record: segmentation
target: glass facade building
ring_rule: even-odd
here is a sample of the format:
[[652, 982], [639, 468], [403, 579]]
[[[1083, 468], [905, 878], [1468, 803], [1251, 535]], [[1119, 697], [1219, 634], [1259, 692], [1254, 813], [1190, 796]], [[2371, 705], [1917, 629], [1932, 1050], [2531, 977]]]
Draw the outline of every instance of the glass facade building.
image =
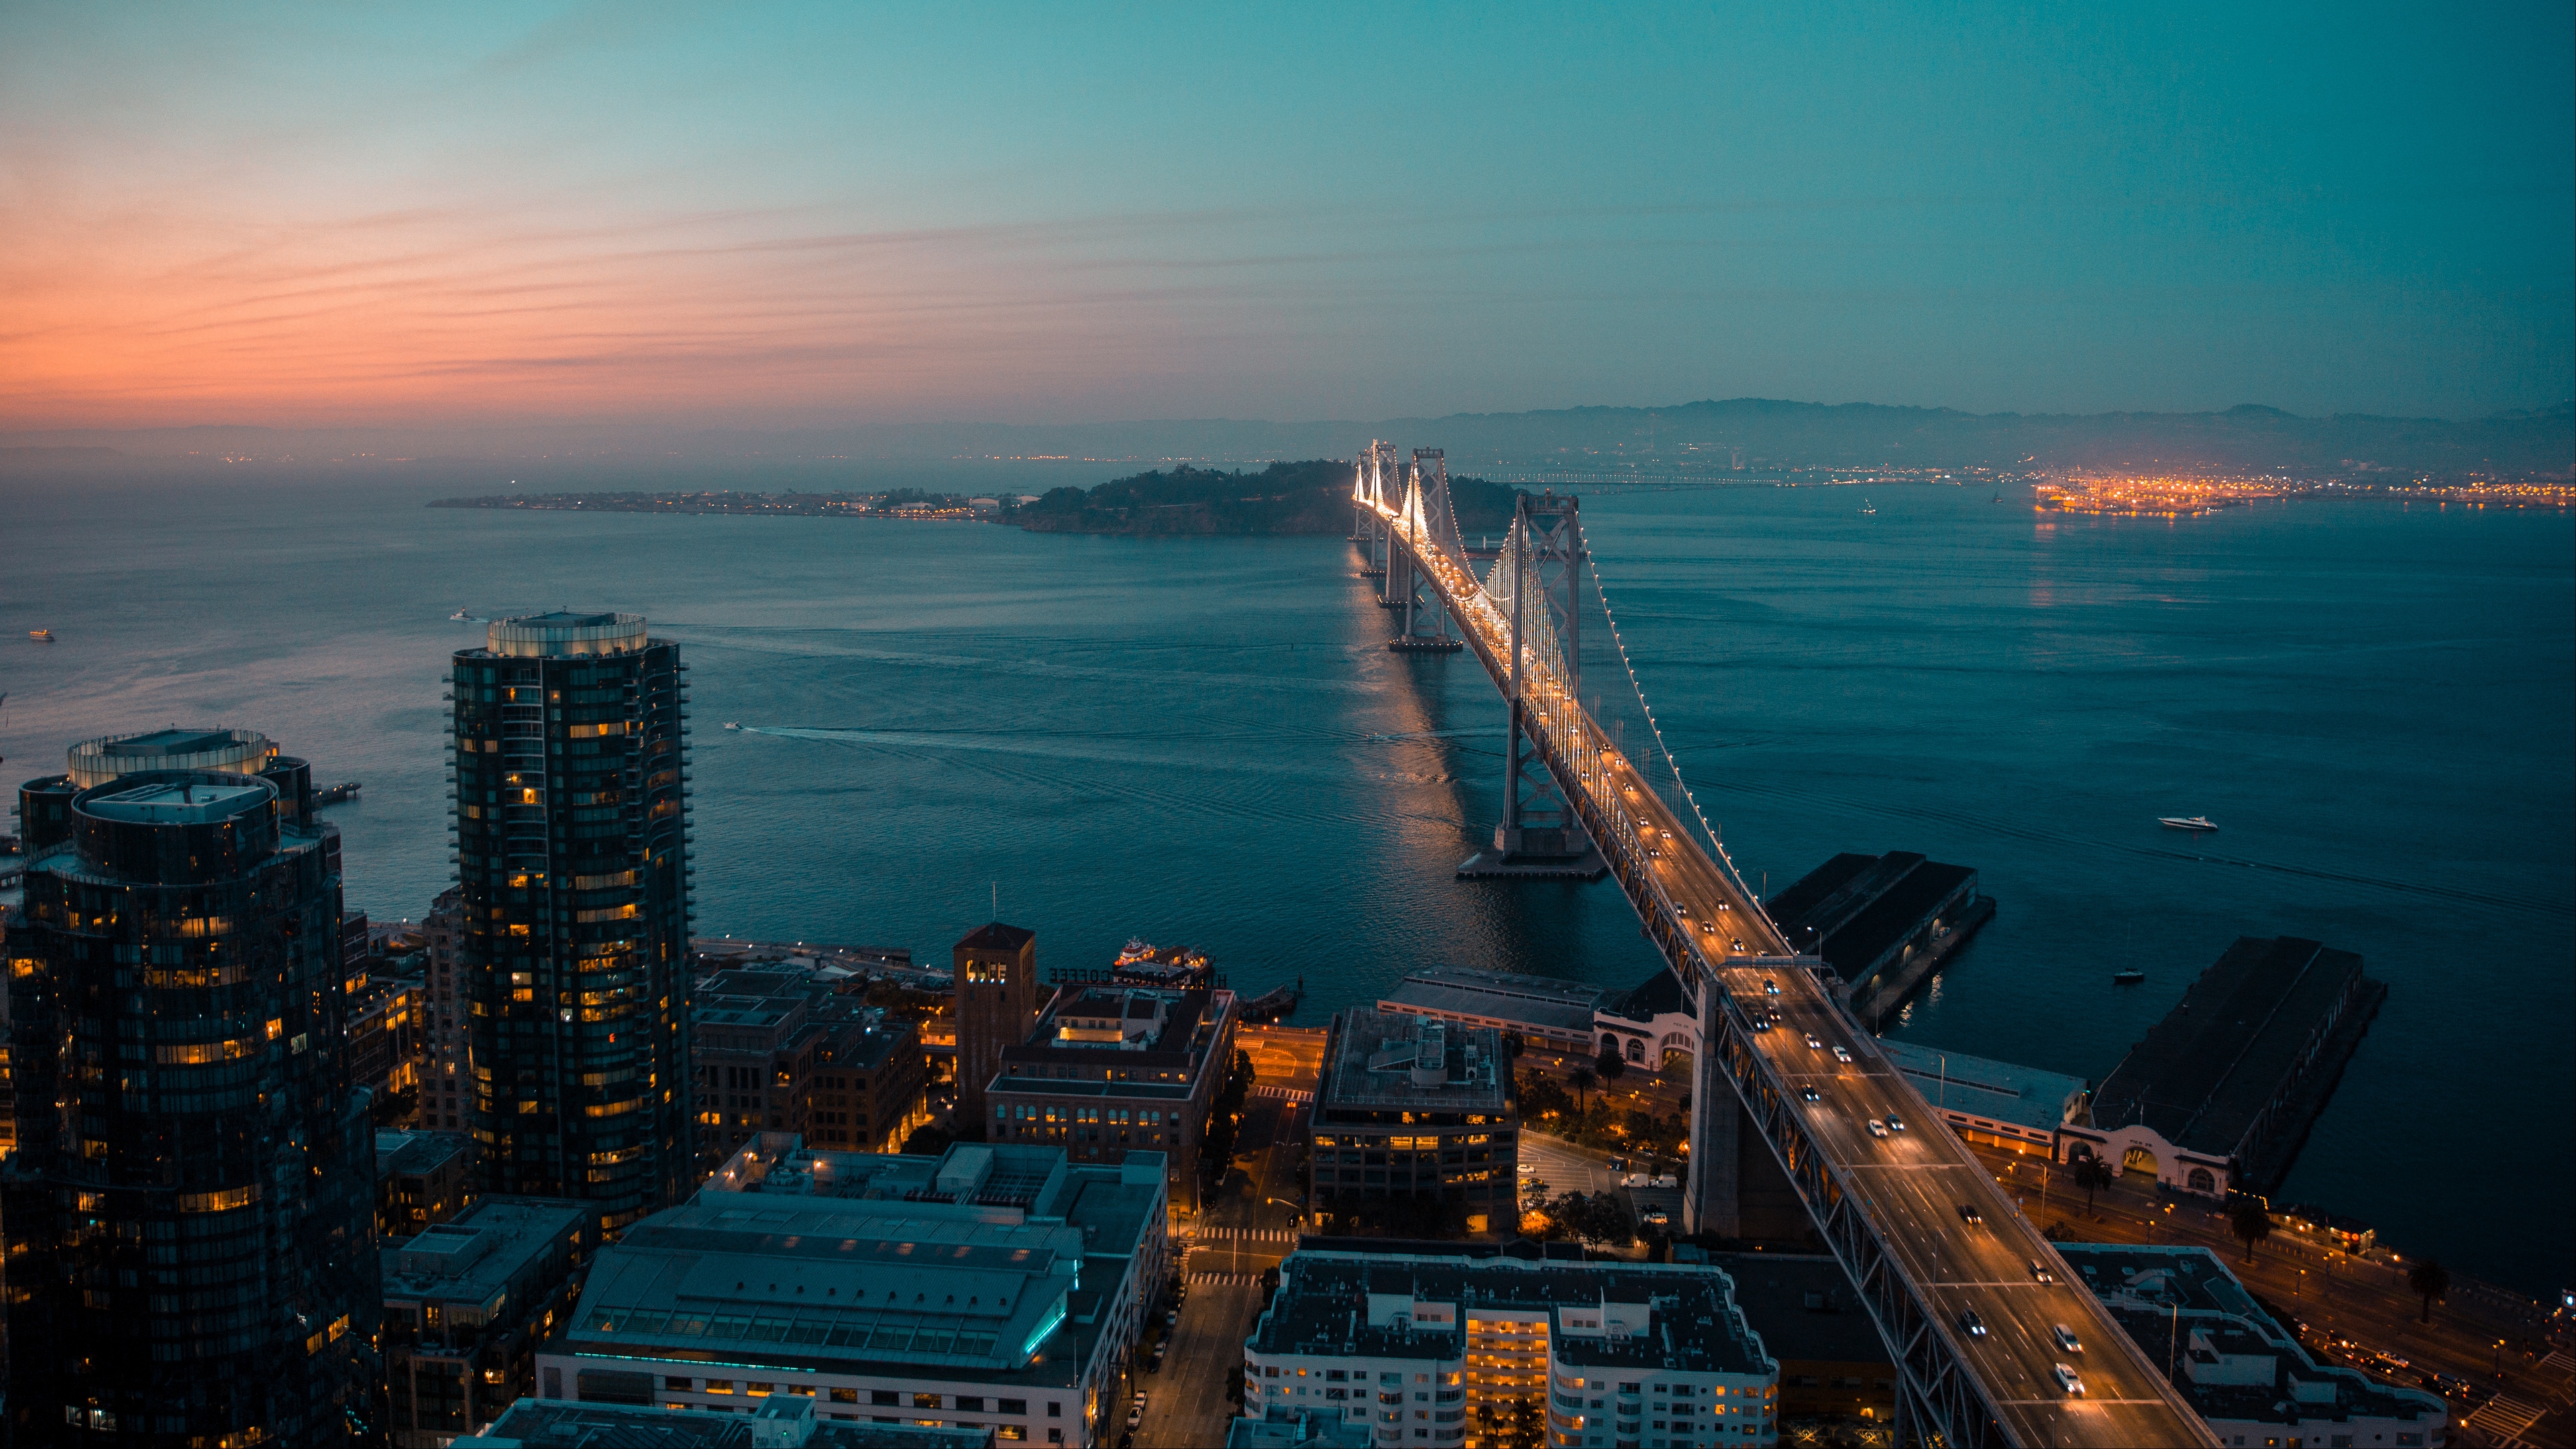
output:
[[693, 1188], [688, 994], [690, 989], [686, 673], [675, 643], [649, 638], [641, 615], [553, 613], [493, 622], [484, 648], [458, 651], [451, 665], [460, 928], [453, 966], [473, 1092], [468, 1116], [485, 1193], [585, 1199], [609, 1232], [683, 1197]]
[[5, 925], [17, 1148], [0, 1171], [0, 1221], [7, 1239], [8, 1414], [16, 1442], [169, 1446], [337, 1444], [377, 1414], [373, 1348], [381, 1303], [368, 1094], [353, 1090], [345, 1062], [338, 833], [313, 819], [299, 763], [263, 755], [248, 768], [122, 771], [82, 788], [69, 776], [29, 782], [20, 794], [31, 828], [23, 904]]

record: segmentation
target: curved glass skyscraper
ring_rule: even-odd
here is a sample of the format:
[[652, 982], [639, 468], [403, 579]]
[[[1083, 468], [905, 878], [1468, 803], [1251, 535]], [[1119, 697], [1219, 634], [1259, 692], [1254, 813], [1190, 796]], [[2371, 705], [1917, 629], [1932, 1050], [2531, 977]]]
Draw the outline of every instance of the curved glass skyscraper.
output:
[[[338, 835], [311, 817], [301, 761], [281, 761], [258, 737], [172, 731], [141, 739], [92, 773], [32, 781], [21, 791], [29, 854], [23, 905], [9, 922], [6, 945], [17, 1145], [0, 1177], [0, 1221], [7, 1235], [9, 1415], [17, 1443], [300, 1446], [342, 1442], [372, 1415], [381, 1271], [373, 1242], [373, 1140], [365, 1093], [353, 1092], [344, 1059]], [[238, 754], [209, 768], [128, 770], [138, 758]]]
[[457, 953], [473, 1083], [472, 1124], [485, 1192], [588, 1199], [609, 1231], [682, 1198], [694, 1185], [689, 1077], [686, 669], [673, 642], [651, 639], [639, 614], [558, 612], [491, 623], [485, 647], [453, 655], [454, 808], [462, 917]]

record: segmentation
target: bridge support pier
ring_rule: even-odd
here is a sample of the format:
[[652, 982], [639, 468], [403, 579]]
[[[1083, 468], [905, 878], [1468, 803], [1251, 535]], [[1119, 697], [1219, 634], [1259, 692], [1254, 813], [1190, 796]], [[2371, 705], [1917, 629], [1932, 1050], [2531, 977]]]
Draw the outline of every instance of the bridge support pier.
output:
[[1793, 1183], [1781, 1168], [1712, 1045], [1723, 1034], [1717, 990], [1703, 981], [1697, 988], [1700, 1041], [1693, 1091], [1689, 1173], [1685, 1183], [1684, 1220], [1690, 1231], [1740, 1241], [1812, 1249], [1815, 1225]]
[[1581, 546], [1575, 498], [1550, 495], [1541, 498], [1519, 497], [1504, 552], [1510, 561], [1501, 601], [1509, 611], [1510, 633], [1506, 694], [1509, 712], [1502, 816], [1491, 850], [1472, 856], [1458, 868], [1459, 878], [1510, 878], [1597, 879], [1608, 873], [1608, 863], [1569, 804], [1567, 793], [1534, 748], [1528, 731], [1529, 707], [1524, 678], [1525, 654], [1540, 639], [1554, 638], [1553, 656], [1569, 696], [1580, 699], [1580, 596]]

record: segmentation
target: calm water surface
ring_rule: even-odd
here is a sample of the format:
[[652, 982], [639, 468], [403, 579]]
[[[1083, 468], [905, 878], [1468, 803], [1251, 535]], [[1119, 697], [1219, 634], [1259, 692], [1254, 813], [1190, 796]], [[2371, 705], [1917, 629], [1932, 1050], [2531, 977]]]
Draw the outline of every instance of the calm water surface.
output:
[[[207, 486], [0, 483], [0, 747], [9, 781], [55, 770], [72, 739], [181, 721], [254, 726], [366, 794], [343, 809], [350, 903], [379, 917], [418, 916], [447, 880], [440, 668], [482, 630], [444, 617], [560, 606], [639, 609], [692, 663], [700, 929], [906, 947], [931, 960], [990, 911], [1037, 928], [1044, 960], [1099, 965], [1130, 935], [1202, 945], [1248, 991], [1303, 977], [1313, 1020], [1426, 964], [1486, 965], [1628, 984], [1656, 965], [1613, 886], [1463, 884], [1451, 877], [1497, 814], [1501, 705], [1469, 658], [1398, 658], [1340, 540], [1127, 540], [1029, 535], [988, 526], [424, 510], [426, 497], [503, 486], [484, 478], [427, 483], [276, 481]], [[1911, 849], [1976, 867], [2000, 914], [1891, 1033], [2099, 1079], [2236, 934], [2302, 934], [2361, 952], [2394, 990], [2302, 1157], [2288, 1192], [2370, 1218], [2392, 1242], [2538, 1293], [2571, 1281], [2576, 917], [2576, 536], [2566, 515], [2355, 505], [2283, 505], [2183, 523], [2051, 521], [1962, 489], [1874, 489], [1874, 517], [1847, 488], [1596, 495], [1583, 511], [1630, 653], [1685, 770], [1746, 871], [1777, 888], [1837, 850]], [[2208, 813], [2223, 831], [2185, 840], [2152, 820]], [[2114, 990], [2110, 972], [2134, 964], [2147, 985]]]

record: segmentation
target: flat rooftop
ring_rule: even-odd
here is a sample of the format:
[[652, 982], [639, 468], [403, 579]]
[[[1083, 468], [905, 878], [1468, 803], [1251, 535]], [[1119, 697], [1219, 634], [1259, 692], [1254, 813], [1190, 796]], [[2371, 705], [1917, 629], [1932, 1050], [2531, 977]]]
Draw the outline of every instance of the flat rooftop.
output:
[[90, 799], [78, 808], [100, 818], [139, 824], [208, 824], [232, 818], [268, 802], [274, 795], [273, 787], [254, 779], [245, 779], [239, 784], [212, 784], [201, 781], [150, 783]]
[[97, 753], [113, 757], [154, 757], [209, 753], [248, 743], [237, 739], [233, 731], [226, 729], [205, 730], [173, 728], [107, 741], [97, 746]]
[[[994, 1430], [866, 1422], [838, 1422], [822, 1416], [809, 1400], [798, 1402], [776, 1395], [776, 1408], [764, 1402], [761, 1413], [749, 1414], [522, 1398], [478, 1436], [455, 1439], [454, 1449], [696, 1449], [749, 1449], [756, 1444], [796, 1443], [811, 1449], [986, 1449], [995, 1443]], [[797, 1426], [803, 1437], [775, 1437], [787, 1427], [769, 1422], [780, 1418], [817, 1421]]]
[[2285, 1089], [2304, 1052], [2362, 974], [2363, 958], [2304, 938], [2239, 938], [2194, 983], [2174, 1009], [2128, 1052], [2093, 1097], [2093, 1126], [2108, 1129], [2143, 1124], [2177, 1147], [2218, 1157], [2238, 1152], [2260, 1116]]
[[1878, 1046], [1931, 1104], [1940, 1109], [2051, 1132], [2064, 1124], [2070, 1107], [2079, 1105], [2090, 1084], [2081, 1078], [1897, 1040], [1881, 1039]]
[[1973, 868], [1932, 861], [1916, 852], [1897, 851], [1875, 856], [1859, 853], [1840, 853], [1767, 901], [1765, 908], [1796, 948], [1818, 954], [1848, 981], [1856, 982], [1864, 971], [1912, 933], [1946, 900], [1975, 881]]
[[1381, 1004], [1385, 1009], [1412, 1008], [1419, 1011], [1535, 1026], [1553, 1033], [1590, 1037], [1596, 1012], [1617, 993], [1598, 986], [1553, 978], [1466, 968], [1435, 968], [1409, 973]]
[[[1606, 1304], [1639, 1305], [1644, 1330], [1619, 1337], [1564, 1332], [1561, 1321], [1548, 1340], [1553, 1356], [1568, 1364], [1764, 1376], [1778, 1371], [1759, 1334], [1749, 1327], [1732, 1299], [1733, 1285], [1724, 1271], [1703, 1266], [1531, 1261], [1509, 1257], [1441, 1257], [1300, 1250], [1283, 1262], [1283, 1283], [1246, 1346], [1252, 1352], [1288, 1355], [1348, 1355], [1354, 1358], [1464, 1356], [1458, 1335], [1479, 1310], [1550, 1314], [1569, 1308], [1601, 1313]], [[1448, 1321], [1426, 1321], [1411, 1307], [1418, 1304], [1447, 1305]]]
[[434, 1224], [410, 1239], [390, 1243], [380, 1250], [385, 1298], [484, 1304], [506, 1291], [529, 1265], [582, 1234], [593, 1210], [579, 1201], [488, 1197], [448, 1223]]
[[1502, 1055], [1500, 1032], [1490, 1027], [1470, 1027], [1410, 1014], [1382, 1012], [1368, 1007], [1350, 1007], [1335, 1017], [1315, 1102], [1316, 1113], [1371, 1109], [1454, 1112], [1503, 1112], [1510, 1102], [1510, 1077]]

